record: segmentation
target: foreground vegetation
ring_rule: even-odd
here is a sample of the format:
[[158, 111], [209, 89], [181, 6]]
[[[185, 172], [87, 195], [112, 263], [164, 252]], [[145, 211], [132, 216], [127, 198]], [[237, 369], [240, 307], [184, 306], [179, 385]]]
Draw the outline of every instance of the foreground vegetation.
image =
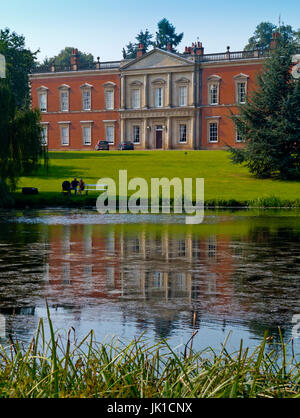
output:
[[[33, 175], [21, 178], [18, 192], [14, 195], [17, 207], [31, 206], [94, 206], [97, 194], [92, 192], [89, 196], [74, 196], [70, 199], [62, 196], [61, 187], [63, 180], [82, 177], [86, 183], [95, 184], [100, 178], [107, 177], [114, 179], [118, 185], [119, 170], [128, 170], [128, 180], [134, 177], [142, 177], [150, 184], [152, 177], [182, 178], [205, 178], [205, 203], [210, 206], [234, 206], [293, 207], [300, 206], [300, 182], [294, 181], [285, 181], [274, 179], [258, 179], [251, 175], [246, 167], [232, 165], [227, 151], [141, 151], [79, 152], [67, 151], [69, 152], [49, 152], [49, 169], [42, 167]], [[39, 196], [22, 196], [21, 187], [37, 187], [39, 191]]]
[[103, 344], [97, 343], [92, 330], [81, 342], [71, 341], [72, 332], [68, 331], [65, 343], [62, 337], [54, 333], [51, 321], [49, 316], [51, 336], [50, 341], [46, 343], [44, 324], [40, 321], [37, 332], [27, 350], [17, 341], [11, 341], [10, 350], [0, 346], [0, 397], [7, 398], [83, 397], [88, 398], [210, 398], [249, 398], [262, 397], [275, 398], [300, 397], [300, 365], [293, 357], [288, 363], [286, 357], [286, 346], [281, 340], [281, 345], [272, 349], [266, 336], [261, 344], [252, 352], [243, 348], [242, 342], [237, 353], [229, 354], [226, 349], [226, 340], [219, 353], [215, 353], [212, 349], [195, 353], [192, 349], [194, 334], [181, 353], [173, 351], [166, 340], [151, 346], [141, 339], [125, 345], [116, 340]]

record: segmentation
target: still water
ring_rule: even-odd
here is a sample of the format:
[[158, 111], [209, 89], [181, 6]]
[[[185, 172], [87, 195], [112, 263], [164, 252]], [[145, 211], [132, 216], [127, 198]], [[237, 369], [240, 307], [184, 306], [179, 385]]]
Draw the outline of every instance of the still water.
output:
[[[188, 341], [194, 329], [199, 330], [193, 343], [196, 350], [211, 346], [217, 350], [231, 331], [227, 348], [232, 351], [238, 348], [241, 337], [247, 346], [254, 347], [260, 342], [266, 329], [278, 341], [278, 327], [281, 327], [286, 343], [292, 337], [293, 315], [300, 314], [300, 210], [206, 211], [202, 225], [185, 225], [185, 217], [177, 215], [101, 215], [92, 210], [56, 210], [11, 212], [0, 212], [0, 344], [6, 344], [10, 332], [26, 343], [33, 337], [40, 317], [46, 319], [46, 299], [50, 307], [51, 317], [56, 330], [65, 331], [74, 326], [78, 338], [83, 337], [93, 328], [98, 341], [117, 336], [126, 341], [142, 334], [152, 342], [164, 337], [175, 347]], [[294, 340], [294, 350], [300, 354], [300, 337]]]

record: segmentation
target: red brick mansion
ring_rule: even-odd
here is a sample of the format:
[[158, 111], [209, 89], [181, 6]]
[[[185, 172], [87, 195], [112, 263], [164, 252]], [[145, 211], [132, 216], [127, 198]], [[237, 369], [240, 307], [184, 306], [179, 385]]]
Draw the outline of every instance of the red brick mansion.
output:
[[136, 150], [153, 149], [174, 150], [225, 149], [226, 145], [241, 146], [241, 140], [230, 115], [237, 112], [237, 105], [245, 103], [248, 93], [255, 88], [256, 76], [269, 52], [262, 53], [258, 50], [231, 52], [229, 46], [225, 53], [205, 54], [202, 43], [197, 42], [180, 54], [155, 48], [146, 54], [142, 44], [138, 49], [137, 58], [111, 62], [96, 62], [91, 66], [85, 67], [80, 65], [77, 50], [73, 50], [70, 65], [66, 67], [52, 66], [38, 68], [30, 77], [32, 107], [40, 108], [42, 115], [43, 139], [49, 150], [94, 150], [98, 140], [108, 140], [111, 149], [116, 149], [121, 141], [132, 141]]

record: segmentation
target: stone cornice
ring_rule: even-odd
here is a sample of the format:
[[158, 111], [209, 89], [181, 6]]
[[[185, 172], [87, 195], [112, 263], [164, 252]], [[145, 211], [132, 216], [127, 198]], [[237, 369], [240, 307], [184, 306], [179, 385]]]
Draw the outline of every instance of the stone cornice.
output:
[[121, 119], [125, 119], [154, 118], [177, 117], [187, 117], [194, 116], [197, 109], [198, 108], [192, 107], [188, 108], [169, 108], [161, 109], [133, 110], [124, 110], [120, 111], [120, 115]]

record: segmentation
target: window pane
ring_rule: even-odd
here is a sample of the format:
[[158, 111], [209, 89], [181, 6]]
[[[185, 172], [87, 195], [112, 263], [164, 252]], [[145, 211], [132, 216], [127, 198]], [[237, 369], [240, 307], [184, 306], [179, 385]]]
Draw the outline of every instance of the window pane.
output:
[[186, 86], [182, 86], [180, 87], [179, 88], [179, 106], [186, 106], [187, 104], [187, 88]]
[[91, 145], [91, 127], [83, 127], [83, 141], [84, 145]]
[[61, 100], [61, 111], [68, 111], [69, 106], [68, 103], [68, 92], [61, 92], [61, 96], [60, 94]]
[[106, 129], [106, 140], [110, 143], [114, 143], [114, 126], [107, 126]]
[[242, 137], [239, 131], [237, 129], [236, 131], [236, 142], [242, 142], [242, 140], [243, 142]]
[[83, 110], [91, 110], [91, 92], [88, 90], [84, 90], [83, 93]]
[[183, 124], [181, 125], [180, 126], [180, 137], [179, 142], [186, 142], [186, 126], [187, 125]]
[[61, 144], [64, 145], [69, 145], [69, 127], [62, 127], [61, 130]]
[[241, 103], [245, 103], [246, 99], [246, 83], [244, 82], [237, 84], [238, 92], [238, 102]]
[[162, 88], [156, 88], [155, 93], [155, 107], [161, 107], [163, 106], [162, 101]]
[[136, 89], [132, 91], [132, 107], [135, 109], [140, 108], [140, 90], [138, 89]]
[[212, 142], [217, 142], [218, 140], [218, 124], [216, 123], [210, 123], [209, 126], [209, 141]]
[[47, 144], [47, 129], [48, 131], [47, 127], [42, 127], [41, 136], [41, 144], [44, 146], [48, 145]]
[[218, 85], [216, 84], [211, 84], [210, 87], [210, 104], [218, 104]]
[[108, 90], [105, 95], [106, 99], [106, 109], [108, 109], [109, 110], [114, 108], [114, 91], [110, 90]]
[[133, 142], [136, 143], [140, 143], [140, 126], [134, 126], [133, 129]]
[[41, 93], [39, 97], [40, 105], [40, 109], [42, 112], [46, 112], [47, 110], [47, 98], [46, 93], [42, 93], [42, 95]]

